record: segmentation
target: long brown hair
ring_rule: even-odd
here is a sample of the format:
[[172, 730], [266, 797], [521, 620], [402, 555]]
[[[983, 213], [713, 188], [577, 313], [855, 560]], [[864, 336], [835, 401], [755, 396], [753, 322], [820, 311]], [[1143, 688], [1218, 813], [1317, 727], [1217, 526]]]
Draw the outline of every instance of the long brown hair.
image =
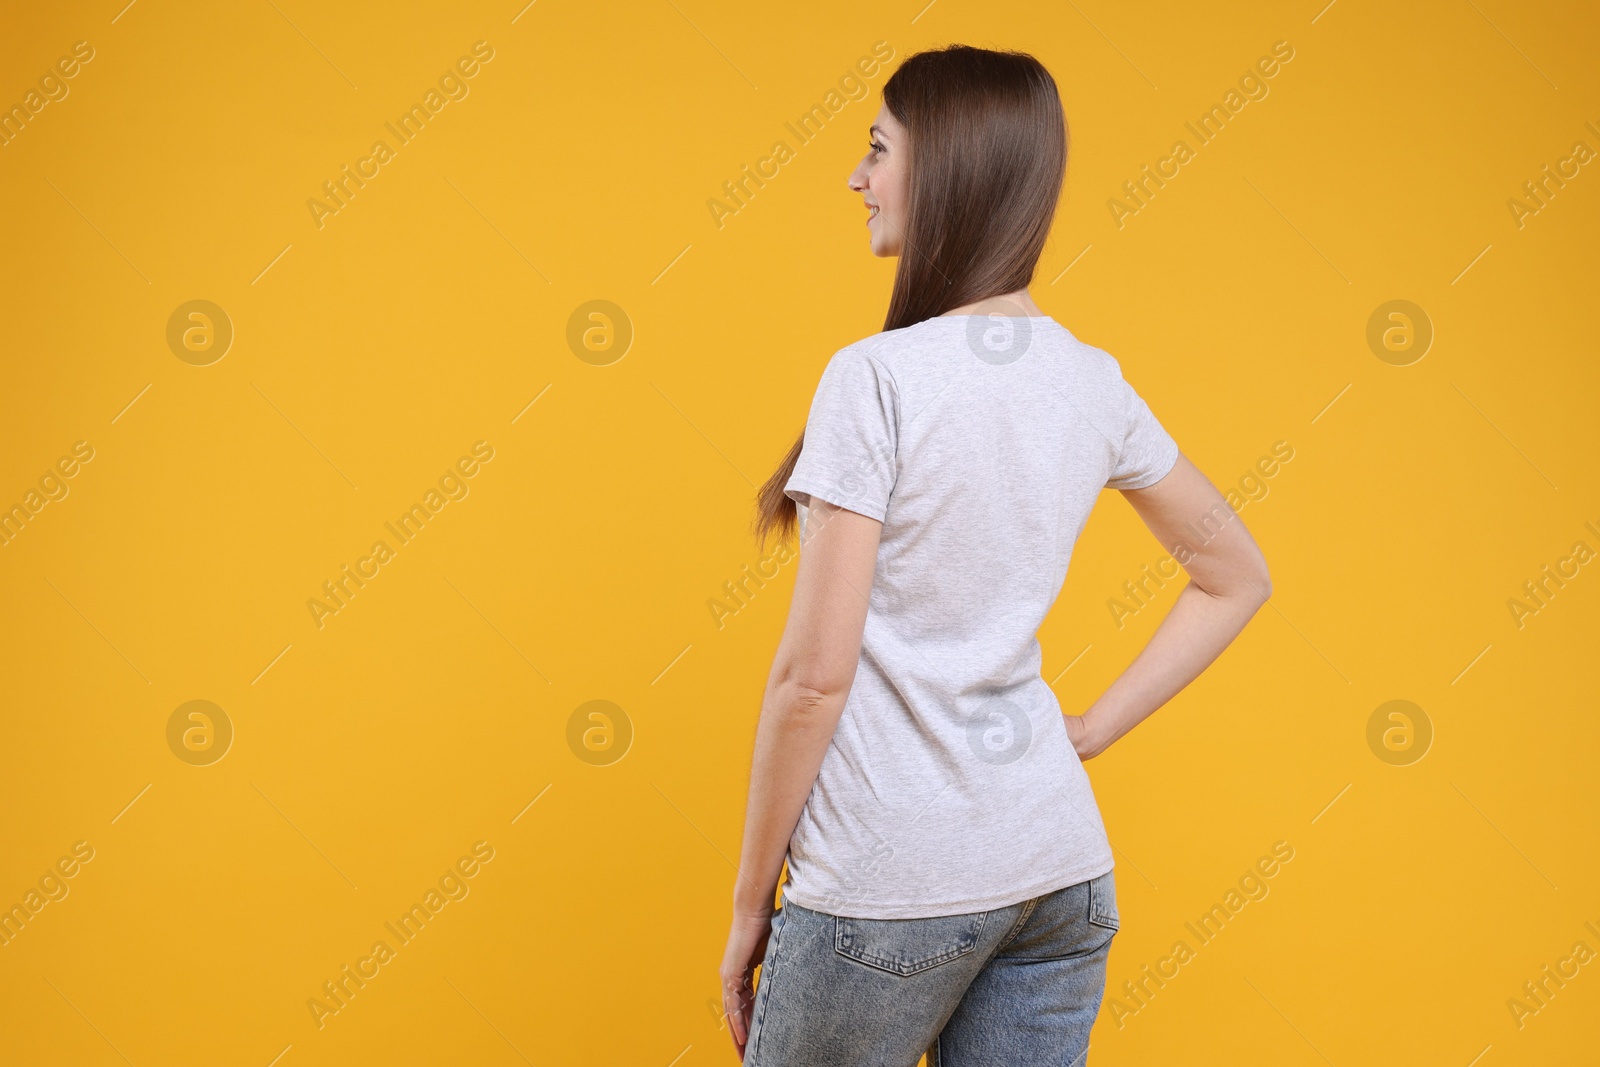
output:
[[[1051, 225], [1065, 174], [1069, 134], [1055, 80], [1030, 54], [954, 45], [910, 55], [883, 86], [883, 103], [908, 132], [910, 161], [906, 227], [883, 331], [906, 327], [977, 301], [1022, 290], [1030, 284]], [[769, 533], [786, 537], [796, 529], [797, 505], [783, 492], [803, 449], [804, 430], [758, 493], [754, 530], [764, 545]]]

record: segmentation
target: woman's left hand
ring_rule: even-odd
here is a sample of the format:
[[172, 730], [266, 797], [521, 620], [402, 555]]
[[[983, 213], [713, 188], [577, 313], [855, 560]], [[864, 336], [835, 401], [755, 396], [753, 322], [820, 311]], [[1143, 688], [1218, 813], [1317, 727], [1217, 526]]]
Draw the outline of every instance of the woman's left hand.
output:
[[1096, 737], [1094, 727], [1089, 718], [1088, 712], [1083, 714], [1065, 714], [1067, 733], [1080, 761], [1086, 761], [1098, 755], [1104, 750]]
[[754, 1000], [753, 978], [755, 969], [764, 959], [775, 908], [768, 908], [765, 913], [734, 913], [720, 974], [725, 1015], [736, 1050], [742, 1061], [749, 1034]]

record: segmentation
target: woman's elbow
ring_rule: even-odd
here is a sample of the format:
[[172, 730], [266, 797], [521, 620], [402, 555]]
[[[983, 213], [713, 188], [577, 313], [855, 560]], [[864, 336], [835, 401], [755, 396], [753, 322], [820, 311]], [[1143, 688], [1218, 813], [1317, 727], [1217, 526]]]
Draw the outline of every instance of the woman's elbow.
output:
[[1269, 569], [1263, 555], [1257, 549], [1245, 579], [1248, 589], [1247, 595], [1252, 595], [1263, 604], [1271, 597], [1272, 585]]
[[1239, 559], [1223, 570], [1222, 574], [1205, 591], [1216, 597], [1253, 602], [1258, 608], [1270, 598], [1272, 590], [1271, 577], [1264, 558], [1258, 551], [1250, 554], [1249, 559]]
[[824, 710], [843, 703], [853, 685], [856, 663], [850, 663], [848, 669], [841, 665], [789, 663], [781, 666], [774, 672], [773, 685], [781, 704], [787, 708], [802, 713]]

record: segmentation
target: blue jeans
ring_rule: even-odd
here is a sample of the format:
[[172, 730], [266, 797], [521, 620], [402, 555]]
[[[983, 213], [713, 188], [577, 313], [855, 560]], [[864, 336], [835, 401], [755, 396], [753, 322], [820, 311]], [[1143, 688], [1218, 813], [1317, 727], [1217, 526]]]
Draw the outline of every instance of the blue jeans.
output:
[[1104, 995], [1107, 956], [1119, 923], [1112, 871], [1007, 907], [984, 912], [919, 919], [859, 919], [823, 913], [787, 901], [775, 913], [758, 985], [743, 1067], [913, 1067], [925, 1052], [931, 1067], [1085, 1067], [1089, 1035]]

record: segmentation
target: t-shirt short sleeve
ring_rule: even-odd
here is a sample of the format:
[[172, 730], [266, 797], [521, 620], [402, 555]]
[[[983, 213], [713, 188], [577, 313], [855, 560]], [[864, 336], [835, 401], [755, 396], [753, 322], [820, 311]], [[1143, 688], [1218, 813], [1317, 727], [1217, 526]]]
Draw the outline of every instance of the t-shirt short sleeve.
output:
[[837, 351], [823, 371], [809, 411], [801, 453], [784, 492], [799, 504], [810, 508], [813, 496], [883, 522], [896, 476], [898, 395], [888, 372], [867, 354], [852, 347]]
[[1144, 488], [1154, 484], [1171, 471], [1178, 458], [1179, 448], [1151, 411], [1146, 402], [1121, 376], [1119, 367], [1118, 389], [1122, 396], [1124, 417], [1121, 447], [1106, 485], [1108, 489], [1127, 490]]

